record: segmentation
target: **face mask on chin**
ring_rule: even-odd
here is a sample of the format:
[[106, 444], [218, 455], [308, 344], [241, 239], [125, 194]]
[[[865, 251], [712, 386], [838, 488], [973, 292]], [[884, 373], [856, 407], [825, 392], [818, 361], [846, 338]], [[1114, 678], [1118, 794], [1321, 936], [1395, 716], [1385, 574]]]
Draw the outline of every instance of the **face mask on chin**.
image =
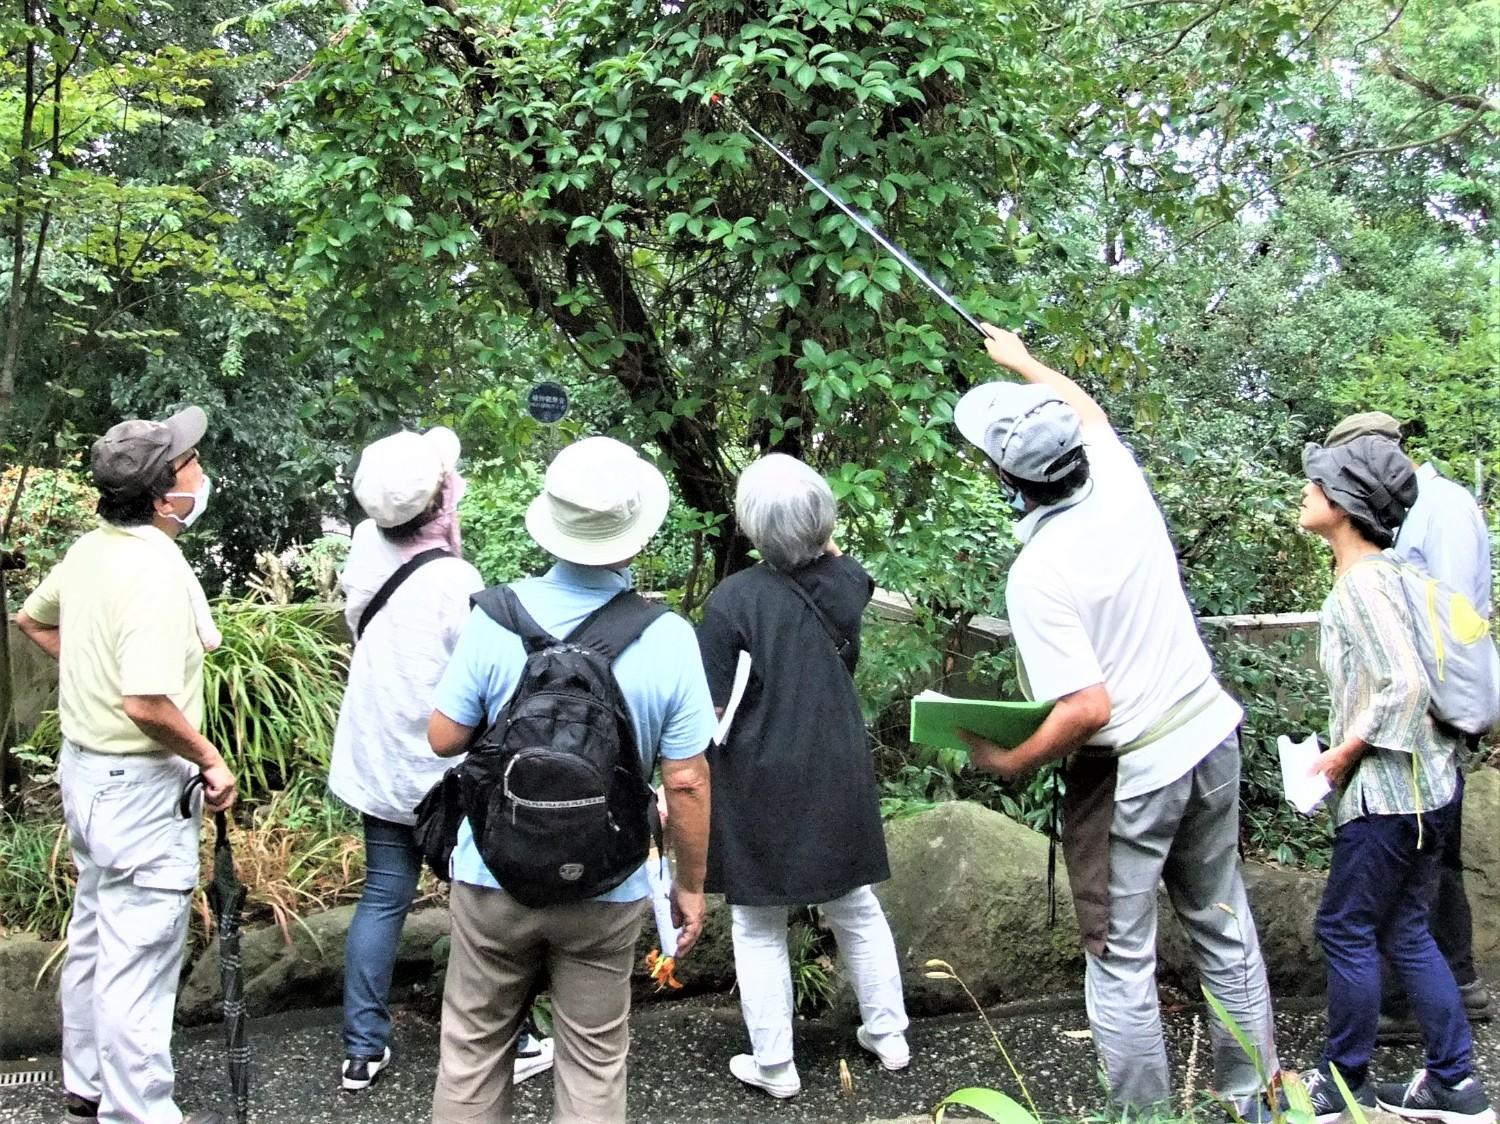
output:
[[204, 474], [194, 492], [166, 492], [166, 498], [185, 498], [193, 500], [193, 506], [186, 516], [179, 516], [174, 512], [166, 512], [166, 517], [175, 520], [185, 529], [190, 528], [200, 517], [206, 509], [211, 489], [210, 479]]

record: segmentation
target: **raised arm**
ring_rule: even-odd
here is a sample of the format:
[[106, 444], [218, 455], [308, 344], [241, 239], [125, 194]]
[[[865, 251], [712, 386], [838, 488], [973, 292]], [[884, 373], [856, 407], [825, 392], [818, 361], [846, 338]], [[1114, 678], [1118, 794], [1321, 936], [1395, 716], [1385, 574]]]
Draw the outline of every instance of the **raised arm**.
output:
[[1075, 410], [1084, 426], [1109, 425], [1108, 416], [1093, 398], [1071, 379], [1033, 358], [1017, 334], [984, 322], [982, 326], [988, 336], [985, 345], [988, 355], [998, 364], [1010, 370], [1028, 382], [1045, 385], [1054, 391]]

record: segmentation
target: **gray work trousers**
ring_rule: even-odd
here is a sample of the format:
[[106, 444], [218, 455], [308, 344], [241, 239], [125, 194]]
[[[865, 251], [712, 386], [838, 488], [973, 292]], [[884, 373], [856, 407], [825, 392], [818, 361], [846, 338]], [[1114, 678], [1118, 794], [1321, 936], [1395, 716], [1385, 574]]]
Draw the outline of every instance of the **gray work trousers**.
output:
[[179, 796], [195, 768], [185, 760], [164, 754], [123, 756], [94, 753], [64, 742], [58, 769], [64, 815], [78, 877], [61, 976], [64, 1085], [69, 1092], [100, 1101], [99, 1124], [177, 1124], [183, 1116], [173, 1100], [174, 1073], [170, 1049], [176, 993], [183, 958], [191, 894], [199, 878], [197, 797], [190, 819], [178, 815]]
[[[1156, 969], [1158, 883], [1164, 881], [1202, 980], [1256, 1046], [1267, 1074], [1277, 1072], [1270, 996], [1256, 930], [1246, 898], [1238, 854], [1239, 744], [1233, 733], [1189, 773], [1161, 789], [1116, 803], [1110, 835], [1110, 922], [1104, 955], [1086, 955], [1086, 1003], [1094, 1040], [1106, 1072], [1112, 1098], [1123, 1107], [1143, 1109], [1168, 1103], [1172, 1089], [1157, 1000]], [[1226, 1030], [1210, 1015], [1214, 1088], [1223, 1097], [1244, 1101], [1260, 1089], [1255, 1067]]]

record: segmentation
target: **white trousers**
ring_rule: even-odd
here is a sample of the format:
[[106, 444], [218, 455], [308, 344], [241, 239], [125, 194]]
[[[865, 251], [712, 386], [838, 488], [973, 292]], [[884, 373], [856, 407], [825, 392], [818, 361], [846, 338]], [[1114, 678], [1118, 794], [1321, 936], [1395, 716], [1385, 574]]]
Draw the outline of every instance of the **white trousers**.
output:
[[190, 818], [180, 817], [177, 804], [194, 767], [182, 759], [164, 755], [117, 756], [89, 752], [64, 741], [58, 779], [78, 878], [61, 979], [64, 1085], [69, 1092], [100, 1101], [99, 1124], [178, 1124], [183, 1115], [172, 1099], [174, 1076], [170, 1047], [177, 986], [183, 958], [191, 893], [198, 881], [199, 798], [195, 797]]
[[[763, 1066], [781, 1065], [793, 1059], [793, 992], [788, 946], [788, 906], [731, 906], [732, 934], [741, 1006], [756, 1062]], [[898, 960], [892, 934], [880, 903], [868, 885], [817, 907], [835, 936], [839, 953], [852, 982], [866, 1032], [874, 1038], [903, 1034], [908, 1025]]]

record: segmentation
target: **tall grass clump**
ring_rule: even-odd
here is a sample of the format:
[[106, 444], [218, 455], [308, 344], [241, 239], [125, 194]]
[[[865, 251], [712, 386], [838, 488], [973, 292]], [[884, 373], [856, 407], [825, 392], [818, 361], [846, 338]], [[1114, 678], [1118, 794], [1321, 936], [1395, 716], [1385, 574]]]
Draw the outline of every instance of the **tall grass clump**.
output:
[[224, 753], [236, 775], [241, 797], [251, 799], [285, 786], [299, 775], [326, 773], [338, 711], [348, 672], [349, 648], [340, 637], [342, 626], [333, 609], [312, 604], [272, 605], [249, 602], [219, 602], [214, 615], [223, 635], [222, 645], [205, 659], [205, 736]]
[[43, 940], [57, 940], [63, 935], [70, 912], [75, 879], [66, 829], [57, 817], [16, 818], [0, 814], [0, 935], [13, 931], [33, 933]]

